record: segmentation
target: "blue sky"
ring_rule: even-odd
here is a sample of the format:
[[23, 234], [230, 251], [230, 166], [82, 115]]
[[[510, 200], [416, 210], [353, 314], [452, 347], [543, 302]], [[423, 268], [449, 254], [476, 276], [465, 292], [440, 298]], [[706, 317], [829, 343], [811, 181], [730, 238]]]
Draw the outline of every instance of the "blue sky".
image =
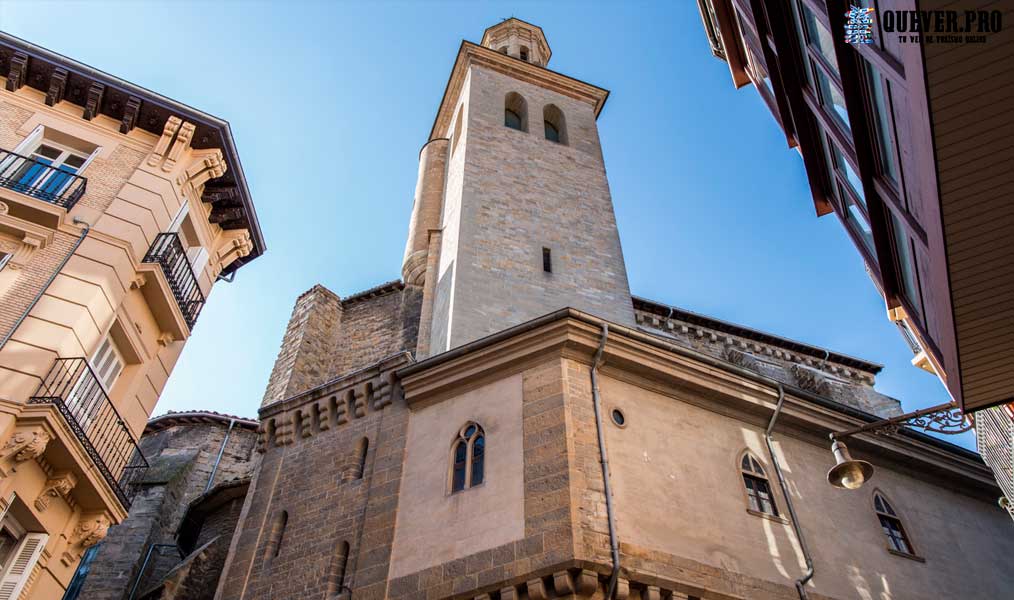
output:
[[[217, 285], [155, 412], [201, 408], [255, 417], [295, 297], [318, 281], [343, 296], [398, 277], [416, 177], [418, 152], [428, 135], [461, 38], [478, 42], [484, 28], [512, 15], [543, 26], [553, 51], [551, 69], [612, 90], [598, 123], [633, 294], [882, 363], [877, 389], [901, 399], [906, 411], [943, 402], [949, 398], [936, 377], [910, 366], [911, 353], [893, 325], [859, 257], [834, 215], [816, 219], [801, 161], [752, 87], [734, 90], [726, 65], [711, 55], [694, 2], [599, 4], [559, 2], [550, 3], [124, 2], [61, 2], [6, 0], [0, 4], [1, 29], [226, 119], [231, 123], [269, 249], [265, 255], [239, 271], [234, 283]], [[950, 440], [974, 448], [970, 433]]]

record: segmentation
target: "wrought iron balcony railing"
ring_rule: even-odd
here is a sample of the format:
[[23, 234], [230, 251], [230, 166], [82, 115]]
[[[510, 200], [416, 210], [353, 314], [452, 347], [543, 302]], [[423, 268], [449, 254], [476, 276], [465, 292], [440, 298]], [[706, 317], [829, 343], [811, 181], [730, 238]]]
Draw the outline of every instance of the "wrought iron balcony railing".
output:
[[178, 234], [171, 232], [158, 234], [142, 262], [160, 264], [179, 307], [184, 316], [188, 326], [192, 330], [196, 321], [205, 302], [205, 298], [201, 290]]
[[147, 468], [148, 464], [125, 423], [116, 410], [87, 362], [85, 358], [59, 358], [28, 403], [55, 405], [125, 508], [129, 508], [137, 489], [137, 483]]
[[83, 195], [86, 189], [87, 179], [78, 175], [67, 167], [54, 167], [43, 160], [27, 157], [5, 150], [0, 149], [0, 187], [4, 187], [70, 210]]

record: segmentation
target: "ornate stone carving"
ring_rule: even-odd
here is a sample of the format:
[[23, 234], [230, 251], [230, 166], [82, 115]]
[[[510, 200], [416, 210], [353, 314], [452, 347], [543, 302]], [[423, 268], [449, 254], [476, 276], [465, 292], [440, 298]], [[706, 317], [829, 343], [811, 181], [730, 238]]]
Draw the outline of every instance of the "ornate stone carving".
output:
[[749, 353], [732, 347], [728, 347], [725, 352], [726, 359], [731, 363], [744, 368], [756, 371], [759, 369], [759, 362], [755, 356]]
[[174, 116], [170, 116], [167, 120], [164, 127], [162, 136], [160, 137], [147, 161], [148, 165], [154, 167], [163, 159], [173, 138], [176, 134], [182, 124], [182, 120]]
[[252, 251], [253, 247], [248, 229], [234, 229], [221, 232], [219, 237], [215, 252], [221, 269], [224, 269], [234, 261], [239, 258], [247, 256]]
[[34, 503], [36, 508], [41, 512], [46, 510], [53, 499], [60, 497], [67, 499], [70, 493], [76, 485], [77, 479], [73, 472], [65, 471], [56, 474], [47, 481], [41, 493], [36, 499]]
[[72, 545], [79, 545], [82, 549], [86, 549], [96, 544], [106, 536], [110, 523], [109, 519], [103, 514], [93, 514], [91, 515], [83, 515], [75, 528], [71, 538]]
[[58, 67], [53, 70], [50, 76], [49, 86], [45, 100], [46, 105], [53, 106], [57, 104], [63, 100], [68, 76], [68, 70]]
[[2, 202], [0, 202], [0, 215], [5, 215], [9, 213], [9, 207], [6, 203]]
[[45, 450], [48, 443], [52, 438], [41, 426], [16, 432], [6, 443], [0, 451], [0, 459], [12, 458], [15, 463], [19, 463], [41, 456]]
[[795, 364], [791, 367], [791, 371], [801, 388], [820, 394], [825, 394], [829, 392], [830, 388], [830, 382], [824, 373], [814, 368], [799, 364]]
[[142, 100], [134, 96], [130, 96], [127, 100], [121, 121], [119, 131], [124, 134], [129, 133], [135, 126], [141, 110]]
[[[190, 185], [196, 191], [196, 195], [203, 196], [203, 185], [211, 179], [223, 176], [228, 167], [223, 158], [221, 150], [217, 149], [199, 151], [199, 155], [195, 161], [191, 163], [177, 179], [177, 185], [183, 186]], [[176, 145], [172, 150], [176, 152]]]
[[196, 127], [193, 123], [187, 122], [183, 122], [179, 128], [176, 138], [171, 147], [161, 168], [163, 172], [169, 172], [174, 169], [183, 152], [188, 148]]
[[10, 61], [9, 70], [6, 81], [6, 90], [13, 92], [19, 89], [24, 85], [27, 75], [28, 55], [22, 52], [15, 52]]
[[102, 83], [93, 82], [90, 86], [87, 92], [86, 102], [84, 112], [82, 116], [85, 120], [91, 120], [100, 113], [103, 98], [106, 87]]

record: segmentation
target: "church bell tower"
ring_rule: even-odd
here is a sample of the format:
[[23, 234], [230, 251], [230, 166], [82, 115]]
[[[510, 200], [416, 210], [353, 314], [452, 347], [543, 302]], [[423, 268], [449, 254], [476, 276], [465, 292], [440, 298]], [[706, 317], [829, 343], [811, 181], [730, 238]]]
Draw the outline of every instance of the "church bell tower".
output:
[[427, 145], [423, 147], [403, 271], [405, 283], [423, 287], [423, 301], [417, 357], [432, 356], [568, 306], [625, 325], [634, 326], [632, 303], [596, 123], [609, 91], [548, 69], [551, 50], [541, 28], [512, 17], [486, 30], [480, 44], [462, 43]]

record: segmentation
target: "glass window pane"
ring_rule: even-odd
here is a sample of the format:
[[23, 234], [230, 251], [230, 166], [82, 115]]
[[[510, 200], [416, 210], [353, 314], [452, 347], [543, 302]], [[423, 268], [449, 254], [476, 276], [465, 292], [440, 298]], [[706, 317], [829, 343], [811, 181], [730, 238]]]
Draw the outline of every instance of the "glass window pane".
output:
[[916, 260], [910, 241], [907, 234], [895, 215], [889, 210], [890, 215], [900, 281], [902, 292], [911, 306], [921, 313], [922, 309], [917, 277]]
[[889, 84], [883, 81], [878, 71], [867, 62], [868, 75], [872, 92], [876, 130], [881, 158], [881, 163], [882, 174], [897, 184], [899, 180], [895, 155], [895, 148], [891, 136], [891, 106], [889, 93], [890, 89]]
[[513, 129], [520, 130], [522, 129], [522, 124], [520, 116], [515, 112], [509, 109], [505, 109], [505, 126]]
[[830, 33], [825, 27], [807, 7], [803, 5], [802, 9], [804, 22], [809, 42], [828, 63], [838, 72], [838, 67], [834, 51], [833, 39]]
[[480, 435], [475, 440], [473, 444], [470, 487], [482, 483], [484, 474], [484, 436]]
[[863, 190], [862, 181], [851, 165], [845, 158], [843, 154], [835, 144], [830, 144], [834, 158], [835, 166], [845, 177], [848, 182], [851, 189], [863, 204], [866, 209], [865, 196]]
[[820, 90], [821, 102], [837, 119], [845, 128], [848, 131], [850, 131], [850, 125], [844, 98], [837, 86], [830, 81], [825, 73], [820, 68], [815, 68], [816, 76]]
[[555, 126], [548, 121], [544, 121], [545, 135], [545, 139], [555, 142], [559, 142], [560, 140], [559, 132]]

